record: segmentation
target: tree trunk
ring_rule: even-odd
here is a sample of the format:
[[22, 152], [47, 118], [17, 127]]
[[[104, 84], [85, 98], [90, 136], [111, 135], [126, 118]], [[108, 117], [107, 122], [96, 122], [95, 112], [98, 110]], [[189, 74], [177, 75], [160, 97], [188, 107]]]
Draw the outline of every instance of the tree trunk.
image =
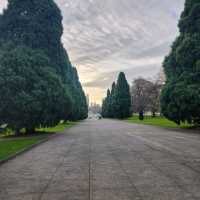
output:
[[31, 134], [35, 134], [35, 128], [26, 128], [26, 134], [33, 135]]
[[16, 137], [17, 136], [20, 136], [21, 132], [20, 134], [20, 129], [17, 128], [15, 132]]
[[156, 116], [156, 112], [153, 111], [152, 113], [152, 117], [155, 118]]

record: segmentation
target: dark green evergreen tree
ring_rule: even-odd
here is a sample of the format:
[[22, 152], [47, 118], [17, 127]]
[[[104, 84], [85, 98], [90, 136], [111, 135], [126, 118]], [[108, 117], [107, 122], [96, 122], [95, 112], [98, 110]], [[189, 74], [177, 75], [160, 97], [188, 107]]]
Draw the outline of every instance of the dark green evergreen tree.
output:
[[87, 118], [88, 114], [88, 107], [86, 97], [81, 85], [76, 68], [73, 67], [72, 70], [71, 75], [72, 73], [71, 81], [72, 79], [72, 86], [71, 91], [72, 97], [74, 101], [74, 103], [72, 109], [71, 115], [69, 117], [70, 119], [76, 121], [74, 120], [79, 120]]
[[129, 117], [131, 113], [131, 101], [130, 88], [125, 76], [126, 75], [122, 72], [121, 72], [118, 77], [116, 88], [116, 115], [115, 113], [116, 118], [120, 118], [121, 119]]
[[180, 35], [176, 40], [172, 46], [172, 49], [170, 53], [165, 59], [163, 66], [164, 66], [165, 72], [167, 78], [166, 85], [162, 91], [161, 104], [163, 114], [169, 119], [179, 124], [182, 122], [187, 122], [193, 124], [200, 124], [200, 0], [186, 0], [185, 7], [183, 12], [179, 23]]
[[52, 66], [57, 69], [55, 70], [63, 76], [66, 76], [67, 72], [70, 67], [70, 62], [61, 42], [61, 37], [63, 32], [61, 12], [53, 0], [8, 0], [8, 8], [4, 12], [1, 19], [0, 24], [0, 40], [7, 41], [12, 41], [16, 45], [24, 45], [31, 48], [35, 49], [39, 49], [44, 51], [50, 59]]
[[3, 51], [1, 49], [0, 62], [0, 124], [7, 124], [19, 134], [20, 129], [25, 128], [28, 133], [33, 133], [35, 128], [42, 126], [45, 127], [55, 126], [58, 122], [71, 112], [71, 99], [67, 93], [67, 92], [59, 77], [55, 73], [52, 68], [49, 68], [50, 64], [48, 57], [39, 51], [32, 50], [26, 47], [19, 47], [12, 49], [10, 47]]
[[107, 91], [107, 95], [105, 99], [103, 100], [102, 109], [102, 116], [105, 118], [109, 118], [110, 116], [109, 108], [110, 104], [110, 96], [111, 94], [109, 88]]
[[113, 82], [111, 92], [110, 99], [110, 103], [109, 108], [110, 116], [111, 118], [115, 118], [117, 110], [117, 103], [116, 105], [117, 101], [116, 97], [117, 93], [116, 84], [117, 83]]
[[106, 113], [106, 99], [107, 98], [103, 99], [102, 104], [102, 109], [101, 113], [102, 117], [106, 118], [105, 111]]
[[109, 89], [107, 92], [107, 96], [104, 100], [102, 106], [102, 113], [103, 117], [113, 118], [117, 118], [121, 119], [129, 117], [131, 113], [131, 97], [130, 92], [129, 85], [123, 72], [122, 71], [119, 75], [118, 79], [117, 84], [113, 83], [111, 93]]
[[66, 117], [69, 120], [71, 115], [72, 119], [81, 119], [86, 118], [87, 114], [87, 109], [85, 109], [85, 96], [82, 88], [78, 79], [78, 76], [74, 70], [71, 64], [66, 51], [63, 46], [61, 41], [61, 37], [63, 32], [62, 22], [62, 18], [60, 10], [54, 2], [53, 0], [8, 0], [8, 7], [0, 17], [0, 39], [1, 43], [5, 43], [12, 42], [16, 46], [23, 45], [35, 50], [39, 50], [44, 52], [48, 57], [50, 61], [50, 67], [54, 68], [56, 72], [61, 78], [64, 85], [69, 94], [72, 98], [72, 111], [70, 115]]

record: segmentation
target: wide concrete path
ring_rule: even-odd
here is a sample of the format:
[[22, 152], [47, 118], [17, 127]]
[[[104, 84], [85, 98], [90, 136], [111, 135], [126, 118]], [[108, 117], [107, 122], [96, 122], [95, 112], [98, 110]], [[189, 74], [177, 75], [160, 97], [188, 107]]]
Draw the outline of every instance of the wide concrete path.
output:
[[86, 121], [66, 131], [66, 133], [55, 138], [12, 160], [0, 167], [0, 200], [190, 200], [200, 200], [200, 135], [183, 133], [154, 127], [129, 124], [125, 122], [107, 120], [91, 121]]

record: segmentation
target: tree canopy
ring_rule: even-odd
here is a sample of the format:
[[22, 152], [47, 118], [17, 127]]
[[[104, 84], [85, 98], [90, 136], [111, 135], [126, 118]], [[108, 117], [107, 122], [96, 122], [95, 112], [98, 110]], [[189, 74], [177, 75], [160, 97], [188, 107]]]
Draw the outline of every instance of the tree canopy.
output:
[[123, 72], [121, 72], [118, 77], [117, 83], [114, 82], [112, 85], [112, 89], [107, 91], [107, 97], [103, 100], [102, 109], [102, 113], [103, 117], [114, 118], [122, 119], [125, 118], [129, 117], [131, 113], [130, 111], [131, 105], [131, 98], [129, 85]]
[[173, 44], [170, 54], [166, 57], [163, 65], [165, 70], [166, 78], [167, 78], [166, 85], [162, 92], [161, 105], [163, 114], [169, 119], [176, 122], [178, 125], [182, 122], [187, 122], [193, 124], [200, 124], [200, 19], [200, 0], [186, 0], [185, 7], [180, 19], [179, 24], [180, 34]]
[[[17, 67], [18, 69], [22, 68], [23, 69], [27, 68], [27, 72], [33, 70], [33, 71], [25, 80], [28, 84], [31, 79], [34, 84], [38, 79], [38, 83], [43, 81], [44, 78], [46, 82], [46, 88], [49, 92], [46, 97], [46, 103], [54, 96], [57, 91], [62, 99], [68, 105], [63, 105], [58, 98], [57, 107], [57, 111], [48, 116], [58, 119], [57, 114], [61, 117], [59, 120], [63, 119], [68, 120], [77, 120], [86, 118], [88, 111], [85, 95], [78, 77], [77, 71], [72, 65], [70, 61], [66, 50], [65, 50], [61, 41], [61, 37], [63, 32], [62, 21], [62, 16], [60, 10], [53, 0], [9, 0], [7, 8], [0, 17], [0, 52], [4, 52], [4, 44], [12, 44], [12, 48], [16, 50], [13, 52], [13, 57], [19, 57], [20, 62]], [[13, 69], [15, 65], [15, 61], [8, 57], [10, 56], [5, 56], [6, 60], [3, 61], [1, 69], [3, 74], [6, 70], [5, 63], [7, 63], [7, 69], [11, 68]], [[37, 63], [42, 62], [39, 68], [44, 75], [42, 75], [38, 78], [36, 73], [40, 73], [35, 68], [34, 63], [37, 67]], [[38, 52], [49, 61], [44, 63], [44, 59], [38, 59], [41, 58], [34, 55]], [[21, 53], [25, 52], [24, 57], [16, 52], [19, 47]], [[16, 87], [20, 87], [20, 82], [15, 82]], [[30, 55], [34, 61], [33, 64], [28, 57]], [[25, 71], [20, 71], [22, 79], [23, 77]], [[66, 113], [62, 117], [60, 114], [62, 110]], [[58, 83], [56, 87], [53, 83], [56, 79]], [[29, 101], [30, 105], [35, 102]], [[20, 74], [16, 74], [13, 76], [20, 76]], [[43, 100], [38, 97], [38, 101]], [[14, 91], [7, 88], [8, 91]], [[67, 102], [66, 99], [65, 94], [67, 94]], [[7, 55], [8, 52], [2, 54]], [[38, 120], [40, 119], [38, 114]], [[60, 92], [62, 89], [63, 93]], [[13, 96], [12, 93], [9, 94]]]
[[159, 82], [158, 80], [154, 81], [147, 80], [143, 78], [138, 78], [134, 80], [131, 88], [132, 104], [132, 109], [133, 113], [138, 113], [139, 115], [139, 119], [143, 121], [145, 112], [151, 112], [153, 117], [154, 117], [156, 116], [156, 112], [159, 112], [160, 104], [159, 106], [160, 98], [160, 93], [162, 86]]
[[26, 47], [19, 47], [12, 49], [8, 49], [1, 53], [0, 58], [0, 107], [0, 123], [7, 123], [11, 128], [18, 130], [25, 128], [28, 130], [32, 130], [37, 127], [43, 126], [43, 127], [56, 125], [63, 117], [71, 112], [71, 99], [60, 79], [50, 67], [49, 69], [49, 59], [39, 51], [32, 50]]

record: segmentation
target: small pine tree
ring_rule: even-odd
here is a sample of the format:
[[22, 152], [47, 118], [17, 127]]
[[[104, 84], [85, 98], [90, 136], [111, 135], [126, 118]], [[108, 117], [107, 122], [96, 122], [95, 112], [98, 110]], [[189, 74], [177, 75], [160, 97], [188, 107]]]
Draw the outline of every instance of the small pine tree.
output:
[[102, 109], [102, 116], [105, 118], [109, 118], [110, 116], [109, 107], [110, 109], [110, 96], [111, 94], [109, 88], [107, 91], [107, 95], [105, 99], [103, 100]]
[[110, 100], [110, 116], [111, 118], [115, 118], [116, 114], [116, 108], [117, 110], [116, 105], [116, 91], [117, 93], [116, 87], [116, 83], [114, 82], [113, 81], [110, 97], [111, 95]]

